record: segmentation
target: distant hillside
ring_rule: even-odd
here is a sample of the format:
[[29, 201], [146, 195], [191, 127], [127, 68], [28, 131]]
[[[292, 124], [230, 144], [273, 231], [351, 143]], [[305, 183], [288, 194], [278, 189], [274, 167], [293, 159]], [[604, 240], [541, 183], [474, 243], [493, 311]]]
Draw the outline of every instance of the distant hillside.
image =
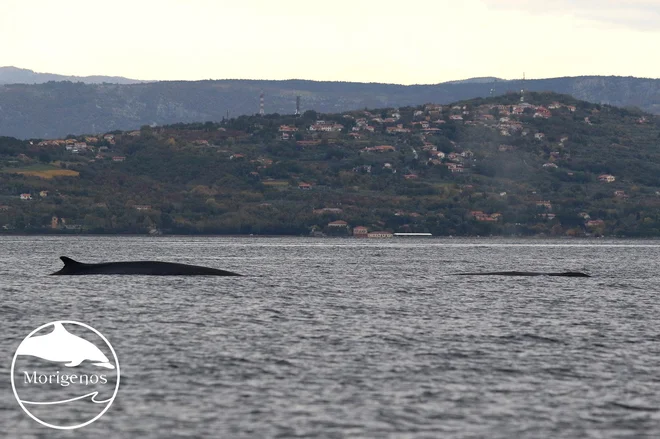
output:
[[660, 236], [660, 118], [636, 111], [588, 103], [553, 93], [528, 93], [522, 104], [516, 95], [465, 101], [446, 106], [433, 105], [324, 114], [244, 116], [217, 123], [179, 124], [94, 136], [28, 142], [0, 136], [0, 233], [199, 233], [222, 234], [357, 235], [366, 232], [429, 232], [436, 235]]
[[81, 82], [89, 84], [111, 83], [118, 84], [131, 84], [145, 82], [145, 81], [136, 80], [123, 77], [111, 76], [70, 76], [48, 73], [39, 73], [32, 70], [19, 68], [11, 66], [0, 67], [0, 84], [40, 84], [52, 81], [64, 81]]
[[231, 117], [254, 114], [258, 111], [260, 92], [265, 92], [265, 113], [294, 114], [296, 96], [301, 96], [302, 111], [309, 110], [332, 113], [367, 107], [371, 108], [398, 107], [432, 102], [442, 104], [472, 98], [518, 92], [523, 87], [528, 91], [550, 91], [570, 95], [586, 101], [623, 107], [634, 106], [655, 114], [660, 114], [660, 80], [625, 77], [576, 77], [520, 81], [466, 82], [408, 86], [372, 83], [320, 82], [301, 80], [274, 81], [256, 80], [178, 81], [120, 85], [114, 84], [87, 84], [67, 82], [51, 82], [43, 84], [15, 84], [0, 86], [0, 135], [22, 138], [39, 138], [56, 137], [74, 134], [136, 129], [144, 125], [161, 125], [179, 122], [219, 121], [229, 113]]
[[480, 83], [484, 83], [491, 84], [498, 81], [503, 81], [502, 79], [494, 77], [478, 77], [474, 78], [471, 78], [463, 80], [460, 80], [448, 81], [443, 84], [459, 84]]

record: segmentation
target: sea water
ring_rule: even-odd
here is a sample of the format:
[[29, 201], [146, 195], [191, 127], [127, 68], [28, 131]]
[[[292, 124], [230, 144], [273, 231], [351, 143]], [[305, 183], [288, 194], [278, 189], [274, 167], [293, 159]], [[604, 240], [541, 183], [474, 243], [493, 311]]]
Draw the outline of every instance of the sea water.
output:
[[[0, 237], [0, 427], [8, 438], [233, 438], [290, 437], [497, 438], [660, 438], [660, 277], [660, 241], [449, 239], [422, 238], [356, 239], [168, 237], [19, 237]], [[118, 395], [105, 415], [92, 424], [74, 432], [51, 430], [30, 419], [17, 404], [11, 388], [10, 367], [17, 346], [33, 329], [54, 320], [74, 320], [93, 326], [111, 342], [122, 368]], [[60, 268], [62, 254], [83, 262], [157, 260], [195, 264], [244, 273], [246, 277], [47, 276]], [[455, 272], [506, 271], [585, 271], [592, 278], [455, 276]]]

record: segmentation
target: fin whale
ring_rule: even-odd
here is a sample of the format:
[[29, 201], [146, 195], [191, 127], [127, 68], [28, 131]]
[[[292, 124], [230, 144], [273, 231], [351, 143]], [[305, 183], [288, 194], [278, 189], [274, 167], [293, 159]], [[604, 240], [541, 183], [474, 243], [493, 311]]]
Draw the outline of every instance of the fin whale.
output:
[[167, 275], [174, 276], [201, 275], [224, 276], [241, 276], [240, 274], [218, 269], [184, 264], [154, 261], [139, 261], [117, 262], [95, 263], [82, 263], [67, 257], [63, 256], [60, 258], [64, 264], [63, 268], [51, 275], [158, 275], [163, 276]]
[[547, 276], [570, 277], [592, 277], [586, 273], [578, 272], [559, 272], [555, 273], [533, 272], [507, 271], [502, 272], [492, 272], [470, 273], [457, 273], [457, 275], [469, 275], [473, 276], [478, 275], [487, 275], [510, 276]]

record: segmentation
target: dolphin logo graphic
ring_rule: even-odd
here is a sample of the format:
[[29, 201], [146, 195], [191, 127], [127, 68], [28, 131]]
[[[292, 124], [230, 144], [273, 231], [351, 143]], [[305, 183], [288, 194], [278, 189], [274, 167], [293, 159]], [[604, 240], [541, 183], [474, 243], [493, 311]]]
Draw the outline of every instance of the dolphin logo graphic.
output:
[[55, 362], [64, 362], [66, 367], [74, 367], [79, 366], [85, 360], [92, 361], [95, 366], [103, 367], [109, 369], [115, 369], [115, 367], [108, 359], [101, 350], [92, 343], [82, 338], [68, 332], [64, 327], [61, 322], [53, 322], [54, 329], [51, 333], [40, 336], [33, 336], [25, 340], [19, 347], [16, 355], [32, 356]]

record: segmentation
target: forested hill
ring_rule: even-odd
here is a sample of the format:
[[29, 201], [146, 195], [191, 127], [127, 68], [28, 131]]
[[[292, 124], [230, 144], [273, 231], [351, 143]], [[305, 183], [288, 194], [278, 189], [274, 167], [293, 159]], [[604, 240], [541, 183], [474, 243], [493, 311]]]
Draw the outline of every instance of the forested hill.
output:
[[360, 108], [376, 108], [415, 105], [430, 101], [445, 104], [466, 99], [517, 92], [523, 88], [528, 91], [551, 91], [570, 95], [587, 101], [624, 107], [635, 106], [652, 113], [660, 113], [660, 80], [617, 77], [577, 77], [519, 81], [502, 81], [486, 78], [433, 85], [414, 85], [410, 86], [370, 83], [322, 82], [295, 80], [284, 81], [230, 80], [186, 82], [158, 82], [135, 84], [89, 84], [66, 82], [50, 82], [43, 84], [16, 84], [0, 86], [0, 135], [22, 138], [55, 137], [92, 132], [136, 129], [143, 125], [162, 125], [180, 122], [221, 121], [229, 112], [230, 117], [254, 114], [259, 111], [259, 95], [264, 92], [266, 113], [294, 114], [296, 106], [296, 96], [300, 96], [302, 111], [339, 112]]
[[40, 84], [52, 81], [69, 81], [86, 83], [91, 84], [112, 83], [117, 84], [131, 84], [145, 82], [147, 81], [136, 80], [123, 77], [98, 75], [90, 76], [70, 76], [57, 74], [36, 72], [32, 70], [28, 69], [19, 68], [11, 66], [4, 66], [0, 68], [0, 84]]
[[427, 104], [423, 106], [361, 110], [324, 114], [308, 111], [300, 116], [245, 116], [219, 122], [181, 124], [58, 139], [24, 141], [6, 137], [0, 139], [0, 233], [167, 233], [349, 235], [359, 230], [398, 232], [428, 232], [438, 235], [531, 235], [576, 236], [595, 235], [660, 236], [660, 125], [657, 116], [605, 105], [597, 105], [550, 93], [527, 93], [523, 103], [518, 95], [463, 101], [449, 105]]

